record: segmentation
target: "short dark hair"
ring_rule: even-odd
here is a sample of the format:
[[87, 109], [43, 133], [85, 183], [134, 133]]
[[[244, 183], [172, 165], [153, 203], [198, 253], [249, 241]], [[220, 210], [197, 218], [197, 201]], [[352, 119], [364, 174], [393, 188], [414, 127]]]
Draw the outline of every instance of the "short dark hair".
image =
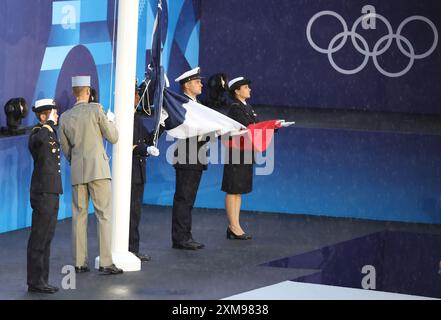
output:
[[228, 91], [231, 98], [232, 99], [236, 99], [236, 95], [235, 91], [238, 90], [240, 90], [241, 86], [240, 86], [236, 88], [233, 89], [235, 90], [230, 90]]
[[80, 95], [82, 91], [88, 88], [91, 88], [89, 87], [84, 86], [80, 87], [74, 87], [72, 88], [74, 96], [76, 97]]

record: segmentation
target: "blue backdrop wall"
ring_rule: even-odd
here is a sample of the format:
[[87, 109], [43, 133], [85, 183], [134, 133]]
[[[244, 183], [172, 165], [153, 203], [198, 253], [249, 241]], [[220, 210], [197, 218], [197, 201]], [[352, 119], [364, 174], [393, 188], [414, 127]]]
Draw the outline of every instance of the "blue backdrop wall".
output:
[[[244, 210], [293, 214], [306, 214], [379, 220], [427, 223], [441, 223], [441, 167], [441, 137], [437, 135], [426, 135], [327, 129], [290, 128], [282, 130], [275, 136], [274, 145], [275, 155], [273, 163], [262, 160], [260, 168], [272, 169], [270, 175], [255, 175], [253, 185], [253, 192], [243, 197], [242, 206]], [[159, 158], [150, 158], [147, 164], [148, 178], [144, 198], [147, 203], [162, 205], [170, 205], [173, 201], [175, 177], [174, 170], [165, 160], [166, 155], [164, 151]], [[211, 164], [203, 175], [195, 206], [209, 208], [224, 208], [225, 193], [221, 192], [223, 165]], [[162, 151], [171, 143], [162, 138], [160, 142]]]
[[[258, 104], [306, 107], [335, 108], [380, 111], [421, 113], [441, 113], [441, 51], [437, 37], [441, 26], [441, 2], [436, 0], [373, 0], [367, 2], [363, 0], [277, 0], [258, 1], [252, 0], [207, 0], [202, 2], [200, 57], [201, 65], [205, 76], [224, 71], [231, 78], [244, 75], [253, 80], [253, 103]], [[361, 13], [375, 12], [382, 17], [360, 20]], [[354, 46], [351, 37], [356, 40]], [[311, 28], [308, 34], [308, 23]]]
[[[98, 90], [100, 101], [106, 109], [113, 108], [114, 68], [116, 45], [116, 12], [117, 0], [75, 0], [71, 1], [49, 0], [1, 0], [0, 5], [0, 83], [0, 101], [2, 105], [12, 97], [24, 97], [30, 107], [36, 99], [54, 97], [59, 105], [62, 113], [75, 103], [71, 91], [71, 76], [81, 74], [90, 74], [92, 78], [92, 86]], [[32, 160], [27, 149], [27, 136], [0, 137], [0, 233], [29, 226], [31, 221], [31, 210], [29, 202], [29, 187], [32, 168]], [[198, 65], [199, 37], [200, 0], [174, 0], [167, 4], [164, 0], [165, 14], [164, 58], [163, 62], [170, 77], [174, 77], [189, 69]], [[151, 35], [157, 4], [157, 0], [140, 0], [139, 13], [139, 23], [137, 76], [139, 81], [143, 79], [145, 68], [151, 46]], [[71, 195], [69, 166], [63, 158], [62, 167], [62, 175], [65, 194], [61, 198], [59, 218], [71, 217]], [[29, 115], [23, 122], [23, 126], [31, 126], [37, 122], [31, 111]], [[0, 126], [7, 125], [3, 108], [0, 112]], [[107, 152], [111, 153], [110, 145]]]

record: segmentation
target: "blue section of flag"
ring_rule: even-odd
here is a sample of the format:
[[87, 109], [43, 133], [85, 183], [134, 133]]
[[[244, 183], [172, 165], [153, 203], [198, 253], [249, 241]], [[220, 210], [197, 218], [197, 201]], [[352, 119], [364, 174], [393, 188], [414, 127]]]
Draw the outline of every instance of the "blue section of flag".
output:
[[154, 88], [154, 97], [153, 101], [155, 108], [154, 116], [155, 130], [155, 135], [154, 142], [157, 146], [158, 135], [160, 123], [160, 118], [162, 110], [163, 98], [163, 93], [165, 86], [165, 82], [164, 71], [161, 67], [161, 55], [162, 45], [161, 41], [162, 31], [162, 1], [158, 0], [158, 7], [157, 14], [154, 27], [152, 41], [152, 52], [151, 61], [149, 65], [148, 75]]
[[170, 90], [166, 89], [164, 91], [164, 107], [168, 114], [168, 118], [165, 122], [165, 129], [169, 130], [173, 129], [184, 123], [185, 119], [185, 115], [187, 111], [183, 106], [185, 104], [189, 102], [189, 99], [181, 95], [177, 94]]

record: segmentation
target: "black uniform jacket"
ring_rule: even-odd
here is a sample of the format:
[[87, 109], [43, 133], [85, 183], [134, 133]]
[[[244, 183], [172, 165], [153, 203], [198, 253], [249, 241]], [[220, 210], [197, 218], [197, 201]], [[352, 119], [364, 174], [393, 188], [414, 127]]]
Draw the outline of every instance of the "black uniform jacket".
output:
[[30, 191], [38, 193], [48, 193], [63, 194], [62, 186], [61, 173], [60, 145], [53, 121], [49, 121], [43, 125], [39, 124], [32, 129], [29, 139], [28, 147], [34, 160], [34, 169], [32, 175]]
[[[246, 104], [246, 105], [241, 102], [237, 100], [234, 100], [229, 109], [228, 116], [233, 119], [247, 127], [248, 125], [253, 124], [259, 122], [257, 115], [251, 106], [252, 105]], [[240, 155], [240, 163], [244, 163], [245, 159], [245, 152], [241, 150]], [[232, 163], [232, 155], [231, 151], [229, 155], [230, 157], [230, 163]], [[254, 164], [254, 152], [252, 155], [253, 162]]]
[[238, 100], [234, 100], [230, 107], [228, 115], [231, 118], [244, 125], [245, 126], [259, 122], [257, 115], [249, 104], [244, 104]]
[[136, 113], [135, 112], [134, 121], [133, 145], [136, 146], [133, 150], [132, 165], [132, 183], [139, 184], [144, 184], [146, 181], [146, 158], [148, 155], [146, 150], [148, 146], [153, 145], [153, 136], [144, 125], [142, 120], [142, 116]]
[[[210, 139], [207, 135], [207, 137], [193, 137], [185, 139], [180, 139], [177, 141], [176, 148], [174, 154], [175, 158], [175, 162], [174, 166], [176, 169], [193, 170], [207, 170], [207, 161], [208, 144]], [[201, 155], [200, 157], [197, 155]], [[191, 97], [188, 98], [192, 99]]]

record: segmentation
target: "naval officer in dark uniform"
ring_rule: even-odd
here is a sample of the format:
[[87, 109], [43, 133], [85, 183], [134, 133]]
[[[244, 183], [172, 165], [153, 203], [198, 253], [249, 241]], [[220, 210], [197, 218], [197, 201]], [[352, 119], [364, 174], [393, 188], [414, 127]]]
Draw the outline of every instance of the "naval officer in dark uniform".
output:
[[29, 292], [50, 293], [58, 292], [58, 288], [48, 284], [50, 247], [51, 241], [54, 235], [57, 219], [59, 207], [59, 195], [62, 194], [62, 188], [60, 164], [60, 145], [55, 128], [58, 120], [57, 108], [55, 102], [51, 99], [37, 100], [33, 109], [40, 123], [33, 128], [29, 138], [29, 142], [28, 146], [34, 162], [34, 169], [32, 175], [30, 191], [30, 202], [33, 210], [32, 215], [32, 226], [27, 251], [27, 283]]
[[[130, 224], [129, 235], [129, 251], [136, 255], [141, 261], [141, 262], [150, 261], [151, 257], [149, 255], [139, 252], [139, 244], [140, 240], [139, 229], [142, 207], [144, 190], [144, 186], [147, 180], [146, 173], [146, 160], [148, 156], [159, 156], [159, 151], [153, 144], [153, 136], [143, 124], [142, 115], [137, 112], [135, 108], [134, 122], [133, 141], [132, 169], [131, 190]], [[139, 104], [140, 98], [137, 90], [135, 90], [135, 107]]]
[[[234, 157], [234, 152], [230, 151], [228, 163], [224, 165], [223, 179], [222, 184], [222, 191], [226, 192], [225, 204], [227, 216], [229, 224], [227, 228], [226, 235], [228, 239], [241, 240], [247, 240], [251, 239], [251, 235], [245, 233], [240, 224], [240, 213], [242, 194], [250, 193], [252, 191], [254, 154], [251, 151], [240, 151], [238, 158]], [[228, 85], [230, 94], [233, 101], [227, 115], [245, 126], [258, 122], [257, 115], [251, 106], [246, 102], [251, 96], [250, 80], [243, 77], [239, 77], [230, 81]], [[247, 155], [247, 152], [252, 153]]]
[[[202, 249], [204, 244], [197, 242], [193, 239], [191, 230], [192, 224], [192, 212], [203, 171], [207, 169], [207, 163], [206, 159], [207, 145], [206, 141], [199, 137], [178, 140], [175, 152], [175, 157], [176, 187], [173, 201], [172, 218], [172, 238], [173, 248], [178, 249], [193, 250]], [[193, 101], [197, 101], [197, 96], [201, 94], [203, 86], [201, 80], [200, 69], [199, 67], [186, 72], [177, 78], [175, 81], [180, 83], [183, 94]], [[197, 155], [203, 155], [200, 159]], [[192, 150], [195, 145], [196, 150]]]

